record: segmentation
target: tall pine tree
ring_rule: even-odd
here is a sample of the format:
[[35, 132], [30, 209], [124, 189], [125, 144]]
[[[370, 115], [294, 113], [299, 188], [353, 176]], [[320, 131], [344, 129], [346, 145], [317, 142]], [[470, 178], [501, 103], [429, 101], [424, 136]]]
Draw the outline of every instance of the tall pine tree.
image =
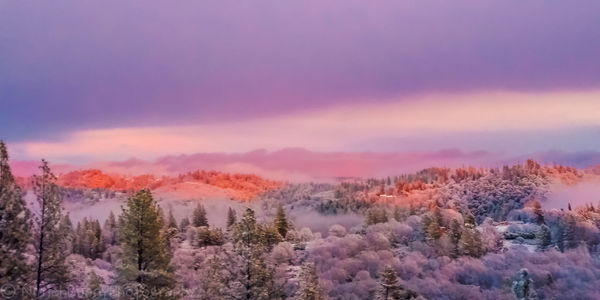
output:
[[51, 290], [64, 290], [67, 286], [70, 280], [70, 275], [68, 266], [66, 262], [66, 257], [69, 252], [66, 233], [60, 228], [63, 218], [62, 200], [63, 196], [60, 188], [56, 183], [56, 177], [52, 173], [46, 161], [42, 159], [42, 164], [40, 168], [43, 174], [34, 176], [34, 191], [38, 205], [38, 211], [34, 218], [35, 274], [35, 290], [36, 298], [41, 298], [47, 292]]
[[300, 279], [299, 283], [300, 287], [297, 293], [297, 300], [318, 300], [325, 299], [322, 289], [320, 285], [319, 280], [314, 263], [305, 263], [302, 267], [300, 275]]
[[236, 211], [230, 207], [228, 208], [227, 221], [227, 229], [229, 229], [235, 224], [237, 220]]
[[193, 212], [193, 218], [192, 222], [195, 227], [209, 226], [206, 215], [206, 211], [203, 205], [199, 203]]
[[21, 189], [16, 183], [8, 162], [9, 157], [4, 142], [0, 141], [0, 286], [9, 283], [16, 286], [21, 287], [25, 285], [30, 274], [31, 269], [28, 264], [24, 255], [31, 238], [30, 231], [30, 213], [23, 198]]
[[163, 230], [163, 221], [160, 215], [160, 211], [149, 190], [143, 189], [128, 198], [127, 206], [123, 208], [123, 212], [120, 218], [120, 236], [123, 253], [122, 264], [119, 268], [119, 283], [130, 288], [134, 287], [142, 295], [149, 295], [149, 298], [160, 299], [168, 299], [175, 283], [172, 266], [170, 264], [170, 257]]
[[284, 240], [289, 229], [289, 223], [287, 219], [285, 211], [281, 205], [279, 205], [274, 223], [274, 225], [281, 236]]
[[414, 291], [407, 289], [400, 284], [395, 271], [389, 266], [385, 266], [380, 275], [379, 288], [376, 299], [381, 300], [387, 300], [410, 299], [417, 299], [418, 295]]
[[551, 231], [550, 230], [548, 226], [544, 224], [542, 224], [536, 234], [537, 249], [541, 251], [543, 251], [547, 249], [552, 243]]
[[273, 285], [273, 271], [266, 265], [264, 256], [269, 250], [269, 242], [265, 236], [260, 224], [257, 224], [255, 214], [252, 209], [247, 208], [242, 218], [235, 226], [233, 233], [234, 246], [236, 251], [241, 258], [242, 262], [240, 273], [242, 274], [240, 280], [243, 287], [243, 295], [240, 296], [244, 299], [272, 299], [275, 293]]

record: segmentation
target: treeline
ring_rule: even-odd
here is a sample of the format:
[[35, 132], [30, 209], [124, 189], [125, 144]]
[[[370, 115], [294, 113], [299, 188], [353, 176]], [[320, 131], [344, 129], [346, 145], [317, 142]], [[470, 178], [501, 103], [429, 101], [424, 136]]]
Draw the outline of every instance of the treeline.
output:
[[[178, 280], [175, 266], [172, 261], [175, 250], [184, 242], [193, 249], [222, 245], [226, 242], [233, 245], [230, 258], [237, 264], [224, 269], [221, 264], [229, 264], [233, 261], [219, 261], [216, 257], [202, 270], [213, 273], [204, 281], [213, 285], [205, 290], [204, 298], [259, 299], [277, 299], [286, 296], [275, 286], [273, 269], [266, 264], [265, 255], [278, 243], [283, 241], [292, 227], [283, 208], [279, 208], [273, 223], [265, 224], [257, 222], [254, 210], [247, 208], [238, 220], [236, 211], [230, 208], [226, 217], [228, 226], [224, 232], [221, 228], [212, 228], [208, 223], [204, 207], [200, 204], [193, 210], [192, 219], [184, 218], [178, 223], [171, 212], [166, 216], [146, 188], [130, 194], [118, 217], [112, 211], [102, 226], [98, 220], [85, 218], [73, 226], [68, 214], [64, 213], [62, 203], [64, 194], [46, 161], [41, 162], [41, 175], [33, 177], [33, 190], [37, 200], [36, 206], [29, 210], [24, 199], [24, 193], [14, 179], [8, 163], [8, 156], [5, 144], [0, 141], [0, 285], [10, 285], [15, 293], [15, 297], [23, 299], [70, 298], [77, 299], [81, 296], [62, 293], [74, 286], [82, 287], [82, 278], [76, 278], [72, 271], [73, 265], [66, 260], [72, 253], [93, 260], [103, 260], [111, 263], [116, 271], [115, 281], [109, 284], [121, 287], [124, 294], [118, 294], [117, 298], [177, 299], [187, 296], [189, 292], [178, 289]], [[108, 284], [105, 279], [92, 272], [86, 276], [83, 286], [89, 288], [84, 297], [90, 299], [109, 299], [116, 296], [102, 291], [102, 287]], [[299, 291], [311, 300], [317, 291], [311, 287], [306, 287]], [[306, 281], [315, 284], [314, 274], [309, 271], [304, 276]], [[235, 269], [235, 273], [223, 277], [219, 272]]]

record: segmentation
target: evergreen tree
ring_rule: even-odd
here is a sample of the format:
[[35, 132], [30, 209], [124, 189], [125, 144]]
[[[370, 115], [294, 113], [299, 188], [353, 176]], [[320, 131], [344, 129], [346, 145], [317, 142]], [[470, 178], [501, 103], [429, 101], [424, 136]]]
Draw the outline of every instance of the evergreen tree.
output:
[[247, 208], [242, 218], [235, 226], [233, 233], [234, 246], [236, 251], [243, 261], [240, 272], [242, 275], [240, 280], [243, 287], [243, 298], [248, 299], [271, 299], [274, 294], [275, 290], [273, 286], [273, 271], [265, 264], [264, 253], [269, 252], [269, 245], [263, 236], [261, 226], [257, 224], [255, 214], [252, 209]]
[[35, 291], [36, 298], [40, 298], [47, 292], [51, 290], [65, 290], [70, 279], [69, 269], [66, 262], [66, 256], [68, 252], [65, 233], [61, 231], [60, 226], [62, 219], [62, 193], [56, 182], [56, 178], [52, 173], [46, 161], [44, 159], [40, 168], [43, 174], [34, 176], [34, 191], [39, 207], [39, 211], [34, 220], [35, 274]]
[[544, 224], [539, 227], [540, 228], [536, 234], [537, 249], [541, 251], [543, 251], [547, 249], [552, 243], [551, 232], [549, 228], [549, 227]]
[[536, 201], [534, 204], [533, 209], [536, 216], [536, 223], [539, 225], [541, 225], [545, 223], [544, 219], [543, 212], [541, 205], [539, 201]]
[[106, 241], [103, 234], [98, 220], [90, 220], [85, 218], [78, 224], [75, 236], [74, 248], [73, 252], [80, 254], [87, 258], [96, 259], [102, 257], [103, 252], [106, 250]]
[[297, 293], [297, 300], [318, 300], [325, 299], [322, 289], [320, 285], [319, 280], [314, 263], [306, 263], [302, 265], [299, 283], [300, 287]]
[[395, 206], [393, 214], [393, 218], [397, 221], [400, 222], [404, 219], [403, 217], [403, 213], [399, 206]]
[[574, 217], [569, 215], [567, 218], [566, 222], [564, 223], [563, 236], [564, 245], [564, 249], [570, 249], [575, 248], [579, 245], [579, 241], [576, 234], [576, 222]]
[[383, 208], [377, 207], [373, 207], [367, 210], [367, 212], [366, 221], [367, 225], [371, 225], [379, 223], [384, 223], [388, 222], [388, 218], [386, 210]]
[[399, 282], [396, 273], [390, 266], [385, 266], [380, 274], [379, 289], [377, 292], [376, 299], [380, 300], [401, 299], [417, 299], [418, 295], [414, 291], [406, 289]]
[[460, 255], [460, 247], [459, 249], [460, 240], [462, 236], [462, 228], [459, 221], [457, 219], [453, 219], [450, 226], [450, 239], [452, 243], [451, 256], [451, 257], [456, 258]]
[[228, 208], [227, 221], [227, 229], [229, 229], [235, 224], [237, 220], [236, 211], [230, 207]]
[[466, 223], [464, 226], [459, 243], [459, 249], [461, 254], [470, 256], [475, 257], [479, 257], [483, 255], [483, 243], [481, 237], [481, 233], [476, 229], [474, 225], [470, 223]]
[[441, 237], [442, 233], [441, 224], [442, 226], [442, 218], [440, 209], [437, 205], [433, 209], [433, 216], [432, 218], [428, 218], [428, 223], [426, 227], [425, 226], [426, 230], [427, 236], [429, 240], [437, 240]]
[[8, 162], [9, 157], [4, 142], [0, 140], [0, 286], [10, 283], [21, 290], [25, 285], [30, 274], [31, 270], [24, 255], [31, 237], [30, 230], [31, 226], [30, 213], [26, 206], [21, 189], [16, 183]]
[[206, 211], [203, 205], [199, 203], [193, 212], [193, 226], [198, 227], [205, 226], [209, 226], [206, 215]]
[[118, 280], [120, 284], [135, 288], [139, 293], [149, 294], [150, 298], [161, 299], [169, 299], [168, 295], [172, 289], [175, 283], [172, 266], [170, 264], [169, 248], [164, 237], [163, 226], [163, 221], [160, 215], [160, 211], [149, 190], [143, 189], [128, 198], [127, 206], [122, 208], [123, 212], [120, 218], [120, 236], [123, 253], [122, 265], [118, 269], [119, 276]]
[[284, 240], [289, 229], [289, 224], [284, 210], [282, 206], [280, 205], [279, 205], [274, 223], [274, 225], [281, 236]]
[[190, 227], [190, 222], [188, 217], [184, 217], [180, 222], [179, 228], [181, 232], [185, 232], [185, 231], [189, 225]]
[[119, 240], [118, 231], [118, 225], [117, 220], [113, 212], [114, 211], [110, 211], [109, 215], [105, 222], [103, 226], [103, 234], [106, 242], [110, 245], [117, 245]]
[[91, 271], [88, 277], [88, 288], [87, 295], [86, 299], [91, 300], [95, 300], [102, 299], [102, 288], [101, 286], [106, 283], [105, 282], [103, 278], [95, 273], [94, 271]]
[[538, 299], [537, 294], [535, 290], [533, 280], [529, 276], [528, 269], [524, 268], [517, 273], [517, 279], [513, 283], [512, 288], [515, 295], [518, 300], [531, 300]]
[[176, 220], [173, 215], [172, 210], [169, 210], [168, 220], [167, 224], [167, 228], [171, 228], [178, 229], [177, 223]]
[[66, 249], [72, 253], [73, 248], [76, 238], [75, 232], [70, 218], [70, 215], [67, 213], [63, 218], [60, 225], [59, 226], [59, 230], [64, 233], [65, 237], [65, 243], [67, 244]]
[[379, 281], [380, 289], [378, 292], [377, 299], [382, 300], [397, 299], [401, 299], [401, 294], [400, 296], [401, 289], [396, 273], [390, 266], [385, 266], [383, 270], [380, 275], [380, 283]]

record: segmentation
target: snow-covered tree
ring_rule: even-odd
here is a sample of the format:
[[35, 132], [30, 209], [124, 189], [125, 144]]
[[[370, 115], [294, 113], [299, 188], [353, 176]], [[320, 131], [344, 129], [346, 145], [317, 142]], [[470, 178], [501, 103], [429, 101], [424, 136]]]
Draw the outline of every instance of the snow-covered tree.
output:
[[538, 299], [537, 294], [535, 290], [533, 280], [529, 276], [529, 272], [526, 268], [522, 268], [517, 274], [517, 278], [512, 285], [512, 289], [515, 295], [518, 300], [534, 300]]
[[237, 220], [236, 211], [230, 207], [228, 208], [227, 219], [227, 225], [226, 225], [228, 230], [235, 224]]
[[552, 245], [552, 241], [551, 232], [548, 226], [544, 224], [542, 224], [536, 234], [537, 249], [541, 251], [545, 251], [548, 247]]
[[50, 169], [46, 161], [42, 159], [42, 164], [40, 168], [43, 174], [34, 176], [34, 189], [39, 209], [34, 218], [34, 228], [35, 266], [34, 265], [35, 279], [35, 291], [36, 298], [42, 298], [49, 290], [64, 290], [67, 286], [70, 280], [70, 273], [65, 259], [69, 252], [66, 233], [60, 227], [63, 216], [62, 200], [63, 196], [59, 187], [56, 183], [56, 178]]
[[23, 287], [26, 283], [30, 275], [31, 269], [27, 262], [25, 255], [31, 236], [30, 231], [31, 227], [30, 213], [23, 198], [21, 189], [16, 183], [8, 162], [9, 157], [4, 142], [0, 140], [0, 286], [10, 283], [16, 287]]
[[127, 203], [120, 218], [120, 236], [123, 253], [122, 263], [119, 267], [119, 276], [118, 280], [121, 285], [133, 288], [141, 293], [151, 293], [154, 298], [167, 299], [175, 283], [172, 266], [170, 264], [169, 246], [162, 230], [163, 226], [163, 221], [160, 215], [160, 211], [149, 190], [140, 190], [128, 198]]
[[300, 286], [295, 298], [299, 300], [321, 300], [326, 298], [322, 290], [314, 263], [304, 263], [301, 270], [300, 277], [299, 286]]
[[284, 210], [282, 205], [279, 205], [276, 216], [274, 221], [274, 225], [281, 237], [285, 239], [287, 233], [289, 229], [289, 222], [286, 215], [285, 210]]
[[206, 211], [203, 205], [199, 203], [193, 212], [193, 218], [192, 222], [193, 226], [198, 227], [204, 226], [208, 227], [209, 226], [208, 221], [206, 215]]

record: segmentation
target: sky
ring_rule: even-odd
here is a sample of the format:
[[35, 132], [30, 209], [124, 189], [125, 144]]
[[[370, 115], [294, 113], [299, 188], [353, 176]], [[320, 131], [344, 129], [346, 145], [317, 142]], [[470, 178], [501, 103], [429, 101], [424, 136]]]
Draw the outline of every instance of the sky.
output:
[[13, 159], [25, 161], [46, 158], [55, 163], [88, 164], [100, 161], [122, 161], [135, 158], [151, 161], [167, 156], [206, 153], [245, 154], [260, 149], [273, 153], [287, 149], [305, 149], [304, 153], [432, 154], [449, 150], [464, 153], [494, 153], [494, 162], [510, 157], [538, 156], [586, 165], [598, 163], [596, 153], [600, 148], [600, 1], [361, 1], [357, 0], [227, 1], [108, 1], [64, 1], [58, 2], [0, 1], [0, 139], [7, 141]]

